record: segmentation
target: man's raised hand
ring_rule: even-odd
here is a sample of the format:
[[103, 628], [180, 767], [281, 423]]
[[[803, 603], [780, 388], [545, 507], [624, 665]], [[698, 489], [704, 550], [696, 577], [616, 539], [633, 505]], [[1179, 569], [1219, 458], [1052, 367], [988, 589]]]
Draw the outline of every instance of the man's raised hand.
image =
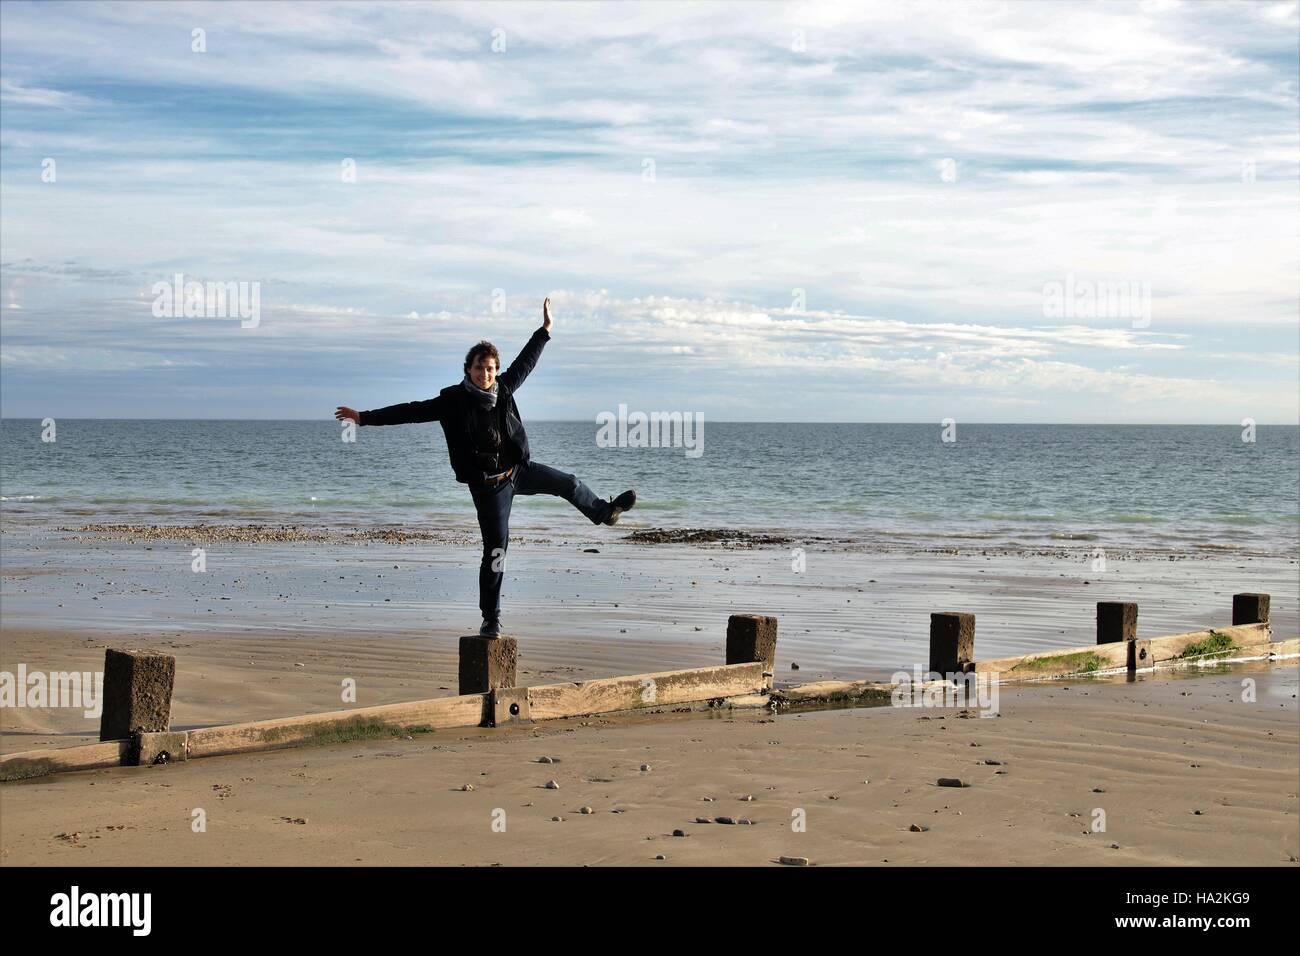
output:
[[359, 425], [359, 413], [352, 408], [341, 406], [336, 409], [335, 418], [340, 421], [349, 420]]
[[543, 311], [544, 315], [543, 328], [549, 332], [552, 325], [552, 319], [549, 310], [549, 296], [544, 301]]

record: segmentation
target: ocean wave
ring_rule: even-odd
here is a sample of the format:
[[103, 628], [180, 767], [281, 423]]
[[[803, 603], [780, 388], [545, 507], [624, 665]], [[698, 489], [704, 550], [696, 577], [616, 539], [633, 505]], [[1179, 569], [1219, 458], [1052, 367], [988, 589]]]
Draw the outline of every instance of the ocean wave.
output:
[[322, 498], [313, 496], [308, 501], [299, 503], [314, 507], [355, 507], [367, 509], [378, 507], [398, 509], [416, 509], [447, 504], [446, 500], [429, 498], [376, 499], [372, 498]]
[[175, 506], [201, 506], [217, 504], [210, 498], [177, 498], [133, 496], [92, 496], [80, 500], [86, 504], [128, 504], [162, 506], [166, 505]]
[[1270, 523], [1266, 520], [1255, 515], [1243, 514], [1216, 514], [1209, 517], [1213, 522], [1231, 525], [1262, 525]]
[[1052, 540], [1080, 540], [1087, 541], [1098, 540], [1101, 536], [1095, 533], [1081, 532], [1052, 532], [1048, 537]]

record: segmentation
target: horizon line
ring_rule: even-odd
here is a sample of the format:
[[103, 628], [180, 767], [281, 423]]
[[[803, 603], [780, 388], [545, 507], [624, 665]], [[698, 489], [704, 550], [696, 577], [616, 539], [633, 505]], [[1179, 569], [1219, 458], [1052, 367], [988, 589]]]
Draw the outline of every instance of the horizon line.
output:
[[[44, 417], [77, 421], [122, 421], [263, 422], [323, 422], [336, 420], [313, 418], [231, 418], [155, 417], [109, 417], [48, 415], [44, 416], [0, 416], [0, 421], [42, 421]], [[1080, 426], [1157, 427], [1244, 427], [1240, 421], [1226, 422], [1118, 422], [1096, 421], [996, 421], [954, 420], [957, 425], [1037, 425]], [[714, 423], [735, 424], [863, 425], [943, 425], [944, 421], [922, 420], [906, 421], [810, 420], [758, 420], [708, 419]], [[598, 424], [595, 419], [581, 418], [529, 418], [530, 423], [573, 423]], [[1300, 422], [1253, 422], [1256, 427], [1300, 427]], [[432, 421], [412, 424], [436, 424]]]

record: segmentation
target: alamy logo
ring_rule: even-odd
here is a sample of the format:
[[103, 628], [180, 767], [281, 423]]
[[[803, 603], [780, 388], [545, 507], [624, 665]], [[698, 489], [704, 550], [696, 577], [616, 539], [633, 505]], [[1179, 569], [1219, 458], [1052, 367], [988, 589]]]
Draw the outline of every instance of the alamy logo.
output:
[[891, 704], [896, 707], [949, 708], [976, 708], [982, 717], [998, 716], [999, 686], [995, 676], [988, 673], [964, 673], [942, 674], [935, 672], [922, 672], [920, 665], [913, 665], [912, 673], [900, 671], [892, 675], [891, 682], [895, 685], [891, 695]]
[[103, 672], [56, 672], [28, 671], [26, 664], [19, 664], [17, 672], [0, 671], [0, 707], [41, 708], [81, 708], [86, 718], [99, 718], [102, 712]]
[[132, 927], [134, 936], [148, 936], [151, 930], [151, 893], [81, 893], [78, 886], [73, 885], [69, 893], [56, 893], [51, 898], [50, 924], [55, 927]]
[[1151, 287], [1149, 282], [1127, 281], [1096, 281], [1076, 279], [1073, 274], [1068, 274], [1064, 281], [1048, 281], [1043, 288], [1043, 316], [1052, 319], [1130, 319], [1134, 328], [1148, 328], [1151, 323]]
[[604, 410], [595, 417], [598, 428], [596, 440], [597, 447], [683, 447], [687, 458], [699, 458], [703, 453], [704, 416], [702, 412], [691, 413], [687, 412], [628, 412], [627, 404], [619, 404], [617, 414]]
[[171, 283], [160, 281], [152, 286], [154, 297], [151, 313], [158, 318], [240, 318], [242, 328], [256, 328], [260, 322], [260, 282], [212, 282], [186, 281], [183, 273], [176, 273]]

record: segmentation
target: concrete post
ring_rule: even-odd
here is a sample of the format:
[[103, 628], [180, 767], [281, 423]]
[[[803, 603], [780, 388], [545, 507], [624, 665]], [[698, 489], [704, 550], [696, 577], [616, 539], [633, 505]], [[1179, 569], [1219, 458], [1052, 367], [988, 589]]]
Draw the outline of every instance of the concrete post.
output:
[[517, 642], [515, 638], [507, 637], [488, 638], [472, 635], [461, 637], [459, 641], [459, 694], [464, 695], [488, 692], [496, 688], [516, 686]]
[[1233, 595], [1233, 608], [1232, 621], [1233, 625], [1261, 623], [1268, 623], [1270, 612], [1270, 595], [1266, 593], [1243, 593]]
[[1098, 602], [1096, 614], [1096, 644], [1103, 644], [1135, 640], [1138, 611], [1138, 604], [1131, 602]]
[[975, 614], [960, 612], [937, 612], [931, 614], [930, 633], [930, 652], [929, 671], [941, 674], [963, 673], [966, 665], [974, 660]]
[[169, 731], [171, 699], [174, 685], [175, 660], [173, 656], [145, 650], [106, 649], [100, 734], [101, 741], [130, 739], [133, 731], [156, 733]]
[[728, 618], [726, 641], [726, 664], [755, 663], [764, 663], [769, 670], [774, 668], [777, 634], [777, 617], [750, 614], [734, 614]]

